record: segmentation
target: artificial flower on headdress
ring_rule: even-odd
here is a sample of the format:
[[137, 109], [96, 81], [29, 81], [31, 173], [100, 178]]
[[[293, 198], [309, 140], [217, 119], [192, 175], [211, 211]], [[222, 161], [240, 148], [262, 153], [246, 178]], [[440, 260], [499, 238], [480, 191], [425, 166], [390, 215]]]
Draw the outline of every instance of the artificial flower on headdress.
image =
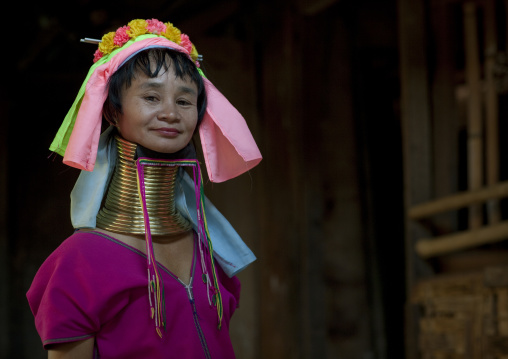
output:
[[154, 34], [160, 35], [165, 32], [166, 28], [166, 25], [160, 21], [155, 19], [148, 19], [150, 20], [146, 20], [146, 25], [145, 27], [148, 32]]
[[180, 30], [174, 26], [173, 25], [172, 23], [168, 22], [164, 24], [166, 25], [166, 29], [163, 35], [171, 41], [176, 42], [174, 43], [180, 44], [182, 34]]
[[135, 38], [140, 35], [142, 35], [148, 33], [148, 31], [146, 27], [148, 23], [144, 20], [138, 19], [135, 20], [133, 20], [128, 23], [129, 28], [128, 33], [129, 34], [131, 38]]
[[109, 32], [103, 36], [100, 44], [99, 45], [99, 51], [104, 54], [112, 52], [116, 46], [114, 42], [115, 32]]
[[130, 29], [129, 26], [125, 26], [118, 28], [116, 32], [115, 33], [114, 40], [114, 44], [118, 46], [119, 47], [123, 46], [130, 38], [128, 33], [126, 32]]
[[164, 37], [178, 45], [180, 45], [185, 49], [187, 53], [195, 63], [197, 67], [201, 67], [198, 60], [199, 55], [195, 47], [191, 42], [188, 36], [184, 34], [170, 22], [164, 23], [156, 19], [136, 19], [129, 22], [128, 25], [120, 27], [114, 32], [110, 32], [104, 35], [99, 43], [99, 47], [94, 54], [94, 64], [103, 57], [112, 53], [115, 49], [120, 48], [126, 44], [129, 40], [133, 40], [142, 35], [151, 34]]
[[180, 45], [181, 46], [190, 54], [192, 51], [192, 44], [187, 34], [181, 34], [180, 39], [181, 40]]

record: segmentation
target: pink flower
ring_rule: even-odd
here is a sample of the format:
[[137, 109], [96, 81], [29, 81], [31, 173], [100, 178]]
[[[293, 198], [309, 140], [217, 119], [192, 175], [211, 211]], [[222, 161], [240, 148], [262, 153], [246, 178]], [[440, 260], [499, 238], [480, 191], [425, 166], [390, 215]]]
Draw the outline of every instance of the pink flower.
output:
[[151, 33], [154, 34], [160, 35], [160, 34], [165, 32], [166, 30], [166, 25], [160, 21], [156, 19], [151, 19], [146, 20], [146, 30]]
[[98, 49], [97, 49], [94, 54], [94, 58], [93, 61], [94, 63], [98, 61], [99, 59], [103, 57], [103, 56], [102, 52]]
[[181, 39], [180, 46], [184, 48], [189, 55], [192, 51], [192, 44], [187, 34], [181, 34]]
[[127, 31], [130, 29], [129, 26], [124, 26], [117, 29], [114, 38], [114, 45], [121, 47], [122, 46], [130, 39], [129, 34], [128, 36]]

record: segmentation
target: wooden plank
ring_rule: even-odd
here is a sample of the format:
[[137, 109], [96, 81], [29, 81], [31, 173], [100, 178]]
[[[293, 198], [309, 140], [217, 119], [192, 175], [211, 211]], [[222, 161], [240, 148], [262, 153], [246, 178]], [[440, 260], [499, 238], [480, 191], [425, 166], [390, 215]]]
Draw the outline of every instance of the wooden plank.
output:
[[504, 287], [502, 286], [508, 287], [508, 266], [491, 266], [484, 269], [484, 282], [486, 286], [491, 287]]
[[[303, 354], [303, 348], [301, 320], [306, 309], [301, 305], [300, 268], [300, 253], [305, 227], [304, 213], [300, 211], [295, 218], [289, 208], [304, 208], [302, 201], [303, 191], [301, 187], [303, 172], [301, 139], [298, 132], [303, 127], [298, 97], [301, 69], [297, 60], [301, 57], [295, 39], [297, 29], [293, 27], [291, 15], [287, 9], [278, 8], [267, 16], [259, 19], [255, 27], [261, 31], [256, 34], [258, 42], [264, 46], [256, 53], [258, 66], [260, 116], [261, 124], [260, 143], [265, 160], [259, 170], [266, 171], [260, 178], [259, 186], [266, 188], [266, 193], [260, 200], [262, 214], [260, 218], [260, 240], [259, 257], [263, 259], [259, 269], [260, 326], [258, 354], [260, 358], [278, 358], [282, 357], [301, 358]], [[259, 6], [267, 5], [262, 1]]]
[[412, 206], [407, 213], [409, 218], [414, 219], [419, 219], [427, 217], [443, 212], [463, 208], [469, 205], [479, 204], [490, 199], [499, 199], [508, 196], [508, 180], [485, 188], [464, 192], [427, 202]]
[[484, 347], [484, 352], [487, 358], [492, 358], [492, 357], [496, 358], [499, 356], [506, 356], [508, 353], [508, 336], [495, 335], [493, 336], [489, 336], [485, 338], [483, 343]]

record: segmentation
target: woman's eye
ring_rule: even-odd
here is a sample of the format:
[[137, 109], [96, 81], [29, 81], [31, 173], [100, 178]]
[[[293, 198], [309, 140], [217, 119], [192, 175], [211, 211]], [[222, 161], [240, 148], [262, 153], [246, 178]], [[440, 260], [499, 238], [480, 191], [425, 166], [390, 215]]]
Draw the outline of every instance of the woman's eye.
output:
[[189, 101], [181, 99], [182, 100], [177, 100], [177, 104], [182, 105], [190, 105], [191, 103]]
[[146, 95], [145, 100], [151, 102], [156, 101], [156, 97], [154, 96], [147, 96]]

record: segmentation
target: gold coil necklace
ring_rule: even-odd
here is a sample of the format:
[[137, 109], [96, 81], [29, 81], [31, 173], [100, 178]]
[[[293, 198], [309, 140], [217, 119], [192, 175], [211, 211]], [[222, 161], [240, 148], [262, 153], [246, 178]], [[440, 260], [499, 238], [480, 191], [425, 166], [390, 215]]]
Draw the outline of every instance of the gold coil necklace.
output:
[[[112, 177], [104, 203], [97, 216], [97, 227], [114, 232], [129, 234], [145, 234], [144, 218], [138, 192], [135, 156], [137, 144], [128, 141], [116, 135], [116, 140], [118, 153], [116, 166]], [[176, 210], [175, 199], [175, 184], [178, 166], [146, 166], [144, 176], [147, 209], [150, 221], [150, 228], [152, 235], [170, 235], [182, 233], [191, 229], [191, 224]]]

